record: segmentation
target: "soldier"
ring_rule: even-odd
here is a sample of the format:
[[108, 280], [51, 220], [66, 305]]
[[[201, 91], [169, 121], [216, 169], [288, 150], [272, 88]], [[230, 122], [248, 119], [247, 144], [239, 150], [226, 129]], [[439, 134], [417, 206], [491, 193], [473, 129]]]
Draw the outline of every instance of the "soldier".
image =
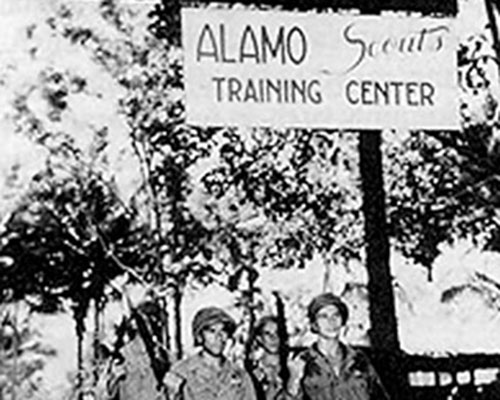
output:
[[170, 399], [189, 400], [256, 400], [255, 392], [249, 376], [244, 369], [237, 367], [224, 356], [224, 351], [228, 340], [233, 334], [236, 328], [236, 323], [227, 313], [216, 307], [209, 307], [198, 310], [192, 323], [192, 331], [195, 345], [201, 347], [198, 353], [174, 364], [163, 380]]
[[254, 348], [251, 370], [250, 372], [256, 387], [257, 397], [260, 400], [291, 400], [297, 398], [298, 394], [299, 375], [303, 364], [300, 359], [289, 356], [285, 368], [287, 368], [289, 376], [288, 382], [283, 382], [283, 375], [281, 372], [282, 365], [280, 365], [280, 341], [283, 339], [279, 337], [278, 328], [278, 318], [272, 315], [268, 315], [261, 318], [256, 324], [252, 340]]
[[96, 390], [96, 398], [104, 400], [131, 400], [136, 399], [165, 400], [161, 379], [168, 366], [168, 355], [165, 349], [159, 346], [159, 337], [161, 337], [162, 310], [158, 304], [150, 300], [139, 305], [137, 309], [131, 310], [132, 317], [123, 321], [117, 331], [117, 340], [112, 351], [103, 345], [100, 351], [106, 360], [101, 367], [100, 376]]
[[317, 341], [301, 355], [305, 362], [303, 377], [301, 381], [302, 395], [304, 400], [367, 400], [371, 399], [376, 400], [389, 399], [376, 372], [368, 360], [360, 351], [356, 350], [340, 341], [340, 334], [348, 319], [348, 309], [345, 303], [338, 297], [330, 293], [325, 293], [313, 298], [308, 307], [308, 316], [312, 332], [317, 335]]

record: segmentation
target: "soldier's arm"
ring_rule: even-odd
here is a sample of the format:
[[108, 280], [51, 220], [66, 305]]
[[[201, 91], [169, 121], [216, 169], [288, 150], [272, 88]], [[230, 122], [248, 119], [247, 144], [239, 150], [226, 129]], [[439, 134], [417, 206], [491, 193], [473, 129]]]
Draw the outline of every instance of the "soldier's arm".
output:
[[255, 390], [254, 385], [250, 376], [246, 371], [243, 371], [243, 378], [242, 383], [244, 391], [244, 396], [243, 394], [242, 400], [257, 400], [257, 396]]

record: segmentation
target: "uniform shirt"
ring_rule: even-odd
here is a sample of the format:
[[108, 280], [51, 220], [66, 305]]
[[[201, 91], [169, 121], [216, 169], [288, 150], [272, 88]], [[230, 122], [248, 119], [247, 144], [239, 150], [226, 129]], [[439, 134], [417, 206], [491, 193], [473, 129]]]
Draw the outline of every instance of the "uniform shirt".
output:
[[253, 363], [251, 373], [256, 386], [257, 398], [260, 400], [294, 400], [298, 398], [298, 391], [300, 374], [303, 368], [303, 362], [299, 357], [289, 356], [287, 362], [288, 371], [290, 375], [285, 389], [280, 375], [280, 370], [279, 357], [270, 357], [263, 352], [258, 354]]
[[371, 364], [363, 353], [341, 343], [341, 351], [342, 355], [340, 363], [335, 369], [328, 357], [321, 353], [316, 344], [305, 351], [301, 356], [305, 360], [304, 372], [301, 380], [302, 398], [305, 400], [368, 400], [372, 399], [377, 400], [388, 399], [379, 378]]
[[165, 397], [155, 378], [149, 357], [142, 339], [138, 335], [126, 344], [122, 350], [122, 354], [125, 360], [125, 364], [114, 364], [112, 359], [107, 362], [112, 363], [105, 365], [105, 371], [101, 376], [98, 383], [98, 394], [95, 396], [100, 400], [164, 400]]
[[252, 371], [251, 371], [256, 387], [259, 400], [276, 400], [278, 395], [282, 390], [283, 386], [281, 377], [279, 375], [280, 371], [279, 358], [266, 357], [264, 352], [260, 357], [256, 357], [252, 366]]
[[[179, 384], [177, 390], [174, 390], [174, 399], [189, 400], [256, 400], [254, 389], [249, 376], [244, 370], [236, 366], [226, 359], [224, 361], [221, 369], [216, 369], [205, 362], [200, 354], [197, 354], [180, 361], [173, 366], [167, 376], [167, 381], [173, 382], [177, 377]], [[169, 394], [172, 394], [172, 390], [169, 386]]]

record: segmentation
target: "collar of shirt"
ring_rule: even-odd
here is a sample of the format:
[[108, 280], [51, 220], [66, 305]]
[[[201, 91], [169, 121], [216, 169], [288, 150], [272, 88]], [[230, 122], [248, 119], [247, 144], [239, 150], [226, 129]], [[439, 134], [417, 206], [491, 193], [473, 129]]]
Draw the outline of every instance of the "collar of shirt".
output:
[[353, 348], [342, 343], [340, 343], [340, 347], [341, 359], [339, 364], [338, 373], [335, 373], [334, 368], [332, 363], [327, 356], [320, 351], [316, 343], [311, 346], [308, 356], [317, 363], [320, 368], [328, 370], [332, 372], [334, 376], [341, 377], [347, 375], [349, 375], [354, 372], [357, 362], [357, 351], [353, 349]]

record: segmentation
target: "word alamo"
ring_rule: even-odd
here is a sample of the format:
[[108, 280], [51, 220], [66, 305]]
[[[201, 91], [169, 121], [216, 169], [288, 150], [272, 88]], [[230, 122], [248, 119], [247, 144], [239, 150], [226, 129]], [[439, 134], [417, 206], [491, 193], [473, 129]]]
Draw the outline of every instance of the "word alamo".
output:
[[229, 49], [229, 39], [226, 33], [226, 28], [224, 24], [219, 24], [218, 30], [209, 24], [205, 24], [200, 33], [196, 49], [196, 60], [199, 62], [205, 59], [211, 60], [218, 63], [243, 63], [249, 59], [256, 63], [266, 63], [271, 60], [277, 60], [282, 64], [290, 63], [296, 65], [303, 63], [307, 56], [308, 52], [308, 46], [307, 37], [304, 31], [298, 26], [294, 26], [287, 30], [287, 28], [281, 25], [274, 35], [269, 32], [266, 26], [261, 26], [260, 29], [248, 25], [243, 29], [236, 48]]
[[303, 103], [320, 104], [323, 100], [320, 88], [320, 82], [316, 79], [309, 80], [303, 79], [272, 79], [268, 78], [252, 79], [253, 78], [244, 79], [233, 77], [213, 77], [212, 80], [214, 84], [216, 98], [218, 102], [234, 102], [275, 103]]

